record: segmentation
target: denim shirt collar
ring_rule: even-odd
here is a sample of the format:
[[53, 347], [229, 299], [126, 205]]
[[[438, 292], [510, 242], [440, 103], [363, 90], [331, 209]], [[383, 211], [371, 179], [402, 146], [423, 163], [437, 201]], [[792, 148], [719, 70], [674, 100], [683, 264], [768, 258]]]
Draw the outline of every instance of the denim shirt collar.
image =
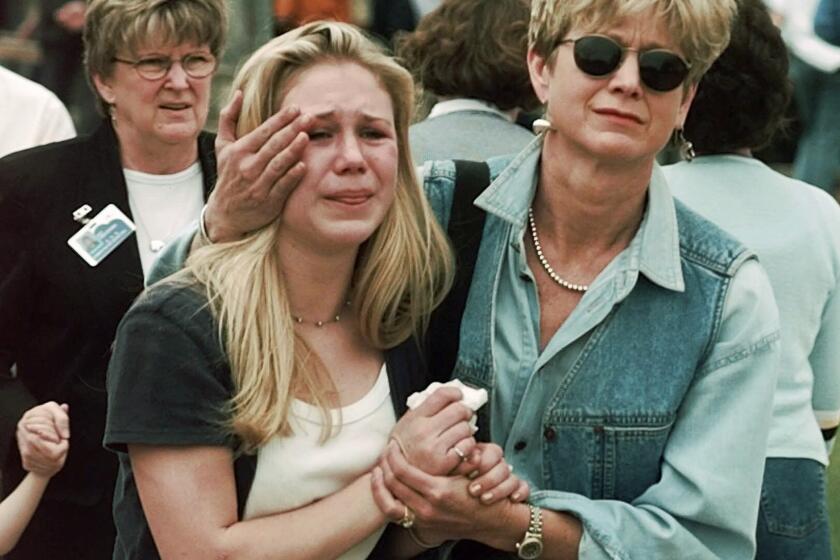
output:
[[[676, 211], [672, 195], [659, 165], [655, 164], [648, 189], [647, 206], [639, 229], [630, 244], [632, 248], [630, 262], [651, 281], [666, 289], [682, 292], [685, 288], [682, 272]], [[475, 204], [490, 214], [510, 223], [514, 231], [521, 232], [526, 227], [528, 211], [535, 194], [539, 172], [543, 135], [539, 135], [499, 172], [494, 167], [494, 161], [490, 160], [491, 173], [499, 173], [485, 191], [475, 200]]]

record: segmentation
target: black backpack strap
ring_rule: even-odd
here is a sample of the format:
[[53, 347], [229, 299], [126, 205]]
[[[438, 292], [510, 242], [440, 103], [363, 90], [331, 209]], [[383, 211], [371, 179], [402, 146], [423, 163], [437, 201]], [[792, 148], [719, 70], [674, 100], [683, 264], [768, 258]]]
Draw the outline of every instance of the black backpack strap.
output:
[[455, 252], [456, 264], [456, 272], [453, 287], [445, 299], [432, 315], [426, 339], [426, 354], [430, 380], [448, 381], [456, 363], [459, 344], [460, 328], [482, 237], [486, 213], [472, 203], [490, 183], [490, 170], [486, 163], [460, 160], [455, 160], [456, 176], [450, 219], [447, 231]]

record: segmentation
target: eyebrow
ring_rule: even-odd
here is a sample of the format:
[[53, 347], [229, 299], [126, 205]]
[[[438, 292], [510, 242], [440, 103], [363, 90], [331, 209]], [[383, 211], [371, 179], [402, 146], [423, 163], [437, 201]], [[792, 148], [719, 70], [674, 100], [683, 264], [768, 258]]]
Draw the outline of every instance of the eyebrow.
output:
[[[172, 55], [156, 50], [150, 50], [146, 52], [143, 52], [144, 49], [138, 49], [134, 56], [143, 57], [165, 57], [172, 58]], [[196, 54], [213, 55], [208, 49], [204, 48], [199, 48], [198, 50], [186, 52], [183, 56], [198, 55]]]
[[[365, 113], [362, 114], [363, 119], [367, 121], [380, 121], [390, 123], [388, 119], [383, 117], [379, 117]], [[315, 114], [314, 117], [318, 119], [324, 119], [336, 116], [334, 110], [330, 110]]]

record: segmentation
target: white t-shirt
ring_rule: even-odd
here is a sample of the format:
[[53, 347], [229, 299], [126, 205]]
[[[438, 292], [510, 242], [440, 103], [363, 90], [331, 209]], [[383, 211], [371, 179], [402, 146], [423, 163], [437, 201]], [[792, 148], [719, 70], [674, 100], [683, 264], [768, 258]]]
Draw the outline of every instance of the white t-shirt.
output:
[[136, 227], [136, 236], [144, 277], [146, 277], [153, 263], [164, 247], [198, 219], [203, 203], [203, 180], [200, 164], [197, 162], [186, 169], [175, 174], [159, 175], [124, 169], [132, 218]]
[[61, 101], [48, 89], [0, 66], [0, 157], [11, 153], [43, 144], [73, 138], [76, 134], [71, 117]]
[[[289, 417], [294, 435], [274, 438], [258, 450], [257, 467], [243, 517], [249, 519], [291, 510], [304, 506], [344, 488], [373, 468], [386, 445], [396, 419], [391, 400], [386, 367], [384, 363], [373, 388], [357, 402], [342, 408], [340, 413], [332, 410], [334, 426], [340, 424], [340, 431], [322, 443], [319, 441], [322, 423], [319, 410], [314, 406], [298, 400], [293, 401]], [[372, 551], [385, 528], [384, 526], [341, 556], [341, 560], [363, 560]]]

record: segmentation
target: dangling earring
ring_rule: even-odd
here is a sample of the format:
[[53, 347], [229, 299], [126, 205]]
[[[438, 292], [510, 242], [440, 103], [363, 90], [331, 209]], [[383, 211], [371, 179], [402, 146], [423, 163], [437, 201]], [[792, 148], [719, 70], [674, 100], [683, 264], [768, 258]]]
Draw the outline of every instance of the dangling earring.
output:
[[112, 105], [109, 105], [108, 111], [112, 126], [116, 128], [117, 122], [117, 118], [115, 109], [115, 105], [111, 104]]
[[685, 137], [683, 128], [679, 128], [675, 130], [675, 141], [681, 157], [685, 160], [691, 162], [696, 156], [696, 154], [692, 142]]

